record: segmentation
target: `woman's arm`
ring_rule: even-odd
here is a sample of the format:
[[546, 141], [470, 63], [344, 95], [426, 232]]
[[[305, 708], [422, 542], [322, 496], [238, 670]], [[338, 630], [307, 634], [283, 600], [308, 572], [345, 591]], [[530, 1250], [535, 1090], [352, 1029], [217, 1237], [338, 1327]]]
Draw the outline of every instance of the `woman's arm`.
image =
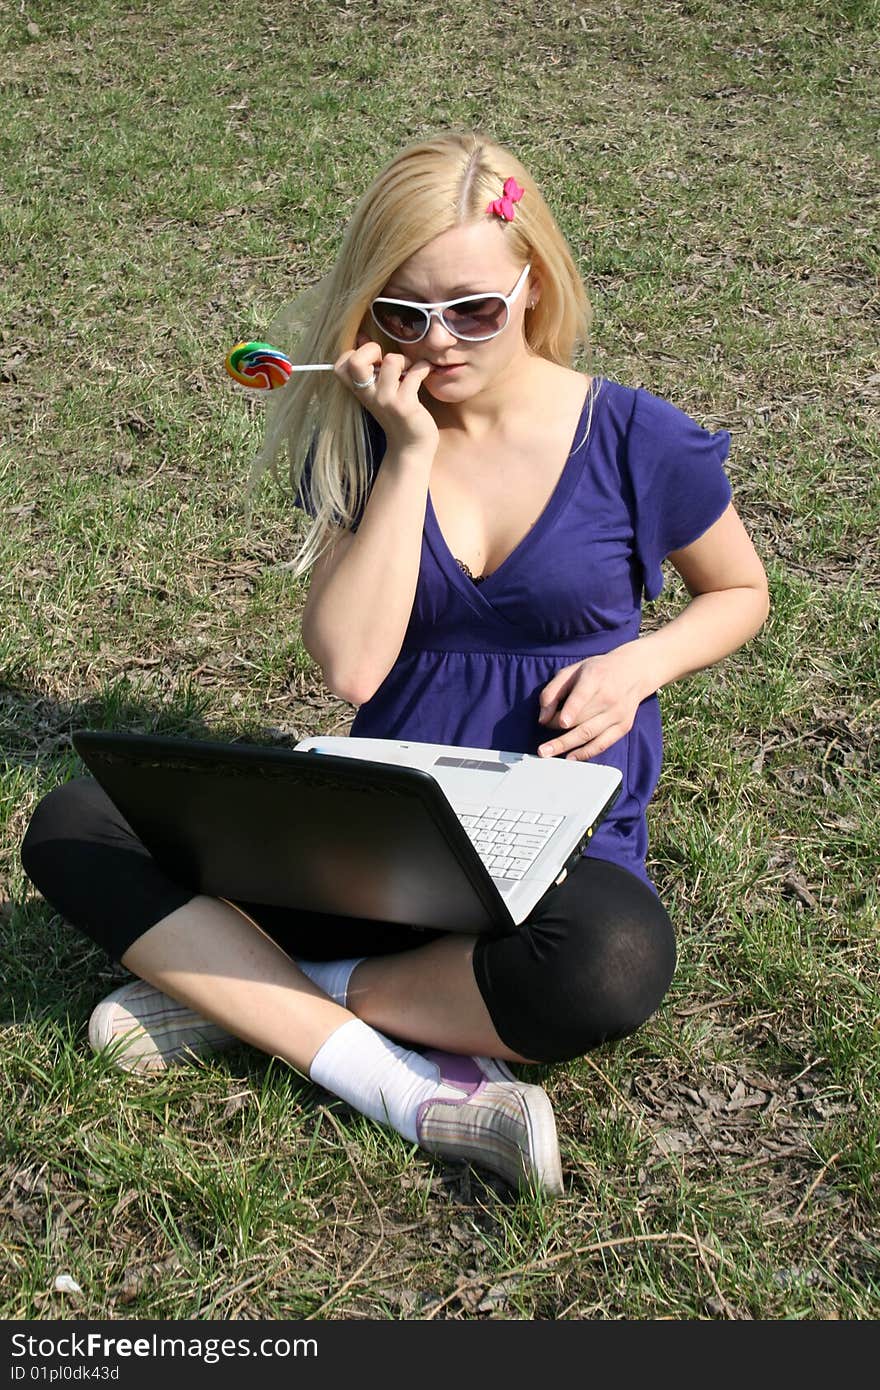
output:
[[358, 332], [356, 349], [344, 351], [333, 366], [339, 380], [365, 404], [385, 434], [386, 448], [357, 532], [339, 532], [314, 569], [302, 622], [302, 643], [321, 667], [326, 685], [342, 698], [358, 706], [372, 697], [397, 660], [411, 613], [417, 582], [430, 474], [439, 441], [439, 428], [417, 394], [433, 364], [425, 358], [410, 363], [402, 354], [384, 354], [380, 345]]
[[585, 759], [598, 756], [631, 729], [639, 703], [676, 679], [711, 665], [741, 646], [761, 628], [770, 608], [765, 570], [732, 504], [701, 538], [669, 556], [693, 597], [682, 613], [658, 630], [619, 647], [613, 651], [561, 669], [542, 691], [540, 723], [562, 731], [537, 749], [539, 755]]
[[327, 687], [341, 698], [358, 705], [371, 698], [392, 667], [400, 650], [411, 612], [418, 576], [424, 518], [433, 453], [432, 449], [410, 452], [386, 451], [357, 532], [340, 532], [314, 567], [302, 620], [302, 641], [322, 670]]
[[668, 557], [684, 581], [692, 599], [683, 612], [660, 629], [639, 639], [645, 663], [646, 696], [683, 676], [712, 665], [744, 644], [761, 628], [769, 613], [769, 596], [765, 570], [735, 509], [731, 503], [716, 523], [696, 541]]

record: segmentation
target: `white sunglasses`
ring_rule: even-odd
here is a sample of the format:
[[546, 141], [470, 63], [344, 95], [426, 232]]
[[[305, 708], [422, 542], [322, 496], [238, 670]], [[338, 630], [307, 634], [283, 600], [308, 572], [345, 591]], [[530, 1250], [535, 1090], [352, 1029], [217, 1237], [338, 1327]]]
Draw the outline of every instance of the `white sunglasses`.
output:
[[526, 281], [531, 266], [527, 263], [510, 294], [486, 293], [431, 304], [406, 301], [381, 297], [373, 300], [370, 307], [373, 320], [383, 333], [397, 342], [410, 344], [420, 342], [429, 332], [433, 316], [437, 318], [450, 334], [467, 341], [482, 341], [490, 339], [502, 332], [509, 322], [509, 307], [516, 299]]

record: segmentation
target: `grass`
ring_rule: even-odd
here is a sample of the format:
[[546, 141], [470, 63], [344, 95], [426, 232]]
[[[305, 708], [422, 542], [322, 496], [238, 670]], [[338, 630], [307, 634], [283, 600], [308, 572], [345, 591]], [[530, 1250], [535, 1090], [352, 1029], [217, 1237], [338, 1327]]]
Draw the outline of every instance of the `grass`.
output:
[[[0, 3], [0, 88], [15, 119], [0, 132], [0, 394], [0, 615], [0, 878], [2, 882], [0, 1317], [181, 1318], [875, 1319], [880, 1311], [877, 735], [878, 712], [877, 253], [872, 101], [877, 86], [876, 3], [615, 4], [452, 1], [428, 23], [404, 3], [304, 3], [265, 17], [203, 0], [144, 7], [103, 0], [62, 7]], [[679, 929], [680, 967], [664, 1009], [635, 1037], [564, 1067], [537, 1070], [558, 1112], [567, 1194], [555, 1205], [517, 1198], [473, 1173], [448, 1170], [265, 1057], [245, 1049], [144, 1084], [92, 1058], [84, 1038], [89, 1011], [120, 974], [54, 915], [23, 877], [16, 849], [38, 798], [79, 770], [69, 733], [82, 725], [270, 739], [346, 729], [353, 711], [326, 692], [297, 635], [305, 587], [283, 571], [300, 526], [283, 489], [267, 480], [249, 533], [242, 499], [261, 409], [222, 373], [229, 345], [260, 334], [280, 304], [329, 268], [363, 185], [406, 140], [451, 123], [482, 126], [515, 148], [535, 172], [574, 250], [594, 306], [596, 370], [663, 395], [734, 438], [729, 467], [737, 504], [769, 569], [774, 611], [759, 638], [725, 663], [663, 692], [667, 765], [651, 814], [651, 869]], [[671, 617], [685, 597], [673, 574], [646, 623]], [[54, 1293], [57, 1273], [72, 1273], [83, 1293]]]

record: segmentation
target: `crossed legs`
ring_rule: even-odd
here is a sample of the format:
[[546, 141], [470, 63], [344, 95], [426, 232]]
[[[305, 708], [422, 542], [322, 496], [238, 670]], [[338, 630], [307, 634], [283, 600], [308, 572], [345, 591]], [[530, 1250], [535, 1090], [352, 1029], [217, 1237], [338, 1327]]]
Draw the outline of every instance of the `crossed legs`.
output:
[[498, 1038], [478, 988], [471, 963], [472, 937], [442, 937], [404, 953], [365, 959], [356, 968], [349, 987], [348, 1009], [335, 1003], [297, 967], [294, 960], [238, 910], [218, 899], [198, 895], [155, 924], [133, 942], [120, 958], [128, 969], [166, 994], [260, 1050], [281, 1058], [307, 1076], [315, 1055], [331, 1033], [355, 1016], [392, 1037], [453, 1052], [523, 1060]]
[[[281, 1059], [360, 1110], [436, 1154], [487, 1165], [514, 1183], [536, 1183], [549, 1192], [562, 1191], [562, 1176], [552, 1108], [542, 1089], [517, 1080], [499, 1060], [564, 1060], [636, 1027], [657, 1007], [671, 977], [676, 952], [668, 918], [649, 888], [624, 870], [598, 860], [585, 861], [544, 899], [529, 923], [502, 936], [471, 938], [305, 913], [297, 909], [267, 909], [194, 894], [166, 876], [90, 778], [58, 788], [38, 805], [21, 849], [25, 871], [56, 909], [147, 983], [124, 987], [95, 1009], [89, 1031], [94, 1046], [118, 1039], [132, 1048], [130, 1064], [141, 1070], [145, 1054], [131, 1027], [153, 1045], [151, 1065], [182, 1054], [220, 1030]], [[182, 1041], [165, 1046], [176, 1028]]]
[[[584, 859], [562, 885], [546, 895], [528, 923], [504, 935], [477, 939], [364, 923], [289, 910], [242, 905], [240, 910], [218, 899], [198, 896], [167, 878], [95, 782], [84, 777], [52, 791], [36, 809], [21, 849], [26, 872], [58, 911], [145, 980], [232, 1033], [305, 1071], [327, 1037], [351, 1017], [413, 1044], [512, 1060], [563, 1061], [634, 1030], [659, 1006], [676, 964], [674, 936], [667, 914], [650, 888], [626, 870], [597, 859]], [[364, 957], [353, 972], [344, 1009], [310, 981], [294, 962]]]

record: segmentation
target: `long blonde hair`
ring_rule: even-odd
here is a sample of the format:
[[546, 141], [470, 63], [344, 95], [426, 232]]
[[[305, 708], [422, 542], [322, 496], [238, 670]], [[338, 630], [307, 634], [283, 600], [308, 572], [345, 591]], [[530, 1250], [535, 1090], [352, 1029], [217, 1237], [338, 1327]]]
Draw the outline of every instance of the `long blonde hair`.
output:
[[[588, 351], [592, 311], [571, 251], [529, 172], [511, 152], [477, 131], [447, 131], [407, 146], [383, 169], [361, 197], [348, 224], [336, 262], [327, 275], [283, 309], [266, 332], [267, 340], [287, 353], [293, 363], [331, 362], [355, 346], [357, 332], [369, 315], [369, 305], [404, 261], [444, 231], [485, 218], [487, 203], [500, 196], [504, 181], [512, 175], [525, 191], [512, 222], [502, 224], [513, 255], [540, 275], [541, 295], [524, 320], [525, 339], [532, 353], [569, 367], [578, 348]], [[305, 572], [321, 554], [336, 527], [349, 528], [365, 503], [370, 483], [369, 446], [361, 404], [333, 373], [293, 373], [284, 387], [269, 394], [264, 445], [255, 461], [248, 487], [248, 508], [256, 486], [267, 466], [277, 478], [277, 457], [286, 448], [291, 486], [297, 494], [310, 447], [312, 456], [309, 495], [315, 515], [302, 546], [289, 566], [296, 576]]]

